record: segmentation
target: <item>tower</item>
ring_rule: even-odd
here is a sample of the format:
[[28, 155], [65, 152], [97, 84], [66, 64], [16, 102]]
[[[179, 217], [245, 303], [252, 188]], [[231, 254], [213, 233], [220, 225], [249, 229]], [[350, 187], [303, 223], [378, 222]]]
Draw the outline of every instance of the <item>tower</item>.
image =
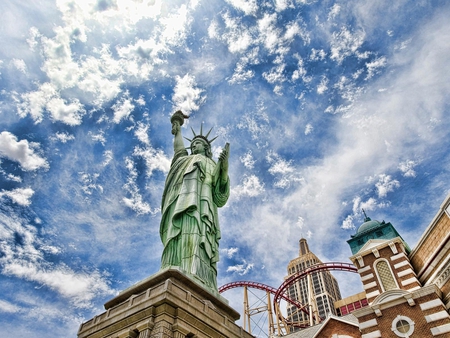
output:
[[[334, 302], [342, 298], [337, 281], [328, 270], [311, 273], [310, 278], [302, 278], [289, 287], [288, 292], [288, 296], [292, 299], [296, 300], [303, 304], [311, 304], [313, 311], [317, 311], [319, 317], [324, 318], [329, 314], [335, 314]], [[299, 256], [289, 262], [287, 269], [288, 271], [288, 278], [316, 264], [321, 264], [322, 262], [315, 254], [311, 252], [306, 239], [301, 238], [299, 242]], [[287, 309], [287, 313], [289, 321], [297, 322], [301, 325], [309, 325], [309, 317], [303, 312], [299, 312], [295, 306], [288, 304]], [[311, 280], [312, 299], [310, 299], [310, 289], [307, 281]]]
[[[358, 269], [369, 306], [357, 310], [351, 313], [358, 319], [362, 337], [432, 337], [436, 336], [445, 337], [450, 331], [450, 318], [442, 298], [443, 291], [448, 283], [448, 265], [442, 257], [449, 257], [448, 240], [449, 236], [450, 222], [445, 208], [449, 209], [450, 199], [446, 200], [445, 206], [436, 217], [429, 229], [422, 238], [422, 242], [428, 241], [428, 246], [418, 246], [412, 253], [409, 247], [391, 223], [375, 221], [366, 216], [364, 222], [348, 242], [353, 254], [350, 258]], [[422, 277], [426, 267], [435, 272], [432, 278]], [[440, 285], [437, 276], [443, 276]], [[429, 235], [434, 230], [434, 236]], [[421, 261], [418, 257], [426, 259]]]

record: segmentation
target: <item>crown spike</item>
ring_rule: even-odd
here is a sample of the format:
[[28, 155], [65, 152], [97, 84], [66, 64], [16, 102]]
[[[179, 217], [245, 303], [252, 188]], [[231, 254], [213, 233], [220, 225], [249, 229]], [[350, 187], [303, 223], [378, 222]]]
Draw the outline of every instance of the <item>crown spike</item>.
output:
[[184, 137], [187, 141], [192, 142], [192, 139], [190, 139], [186, 137]]
[[212, 139], [208, 141], [211, 143], [219, 137], [217, 136]]
[[200, 135], [203, 136], [203, 123], [202, 121], [200, 128]]
[[207, 139], [208, 137], [211, 132], [213, 128], [212, 126], [211, 128], [205, 136]]
[[191, 129], [193, 133], [194, 137], [197, 136], [197, 135], [191, 125]]

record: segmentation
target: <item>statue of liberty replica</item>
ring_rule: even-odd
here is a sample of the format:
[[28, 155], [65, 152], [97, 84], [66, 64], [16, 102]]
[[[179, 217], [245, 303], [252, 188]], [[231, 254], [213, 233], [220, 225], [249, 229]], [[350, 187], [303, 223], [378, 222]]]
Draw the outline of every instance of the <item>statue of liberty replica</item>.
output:
[[81, 324], [78, 333], [78, 338], [184, 338], [188, 337], [215, 338], [252, 338], [253, 336], [234, 323], [240, 318], [239, 313], [228, 305], [228, 301], [219, 294], [217, 287], [217, 273], [216, 264], [219, 259], [219, 241], [221, 237], [217, 209], [225, 205], [229, 196], [228, 158], [229, 154], [228, 142], [219, 156], [217, 163], [212, 159], [210, 134], [211, 130], [204, 136], [202, 129], [190, 139], [189, 154], [184, 145], [181, 130], [185, 117], [179, 110], [171, 118], [174, 141], [174, 155], [166, 181], [162, 201], [160, 235], [164, 246], [160, 271], [129, 287], [104, 304], [106, 311]]
[[212, 159], [211, 144], [215, 139], [207, 139], [212, 129], [204, 136], [201, 126], [199, 135], [191, 128], [194, 135], [192, 139], [185, 138], [190, 142], [190, 155], [185, 148], [181, 131], [181, 127], [187, 117], [180, 111], [176, 111], [171, 118], [172, 130], [174, 137], [174, 155], [166, 181], [162, 201], [161, 212], [160, 235], [164, 248], [161, 260], [161, 270], [168, 268], [176, 268], [193, 278], [212, 291], [217, 294], [217, 273], [216, 264], [219, 259], [219, 241], [221, 236], [217, 209], [225, 205], [228, 199], [230, 190], [228, 172], [229, 143], [227, 143], [220, 155], [217, 163]]

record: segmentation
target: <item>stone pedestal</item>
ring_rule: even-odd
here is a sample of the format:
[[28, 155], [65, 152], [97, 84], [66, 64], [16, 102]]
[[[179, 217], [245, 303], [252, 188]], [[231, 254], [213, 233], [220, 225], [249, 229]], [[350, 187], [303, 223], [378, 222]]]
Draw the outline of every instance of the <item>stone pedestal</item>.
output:
[[219, 295], [213, 295], [202, 287], [198, 283], [176, 269], [170, 269], [156, 274], [123, 291], [104, 305], [107, 311], [80, 325], [78, 338], [180, 338], [188, 337], [193, 338], [213, 337], [211, 338], [247, 338], [254, 337], [234, 323], [239, 318], [239, 314], [227, 304], [226, 300]]

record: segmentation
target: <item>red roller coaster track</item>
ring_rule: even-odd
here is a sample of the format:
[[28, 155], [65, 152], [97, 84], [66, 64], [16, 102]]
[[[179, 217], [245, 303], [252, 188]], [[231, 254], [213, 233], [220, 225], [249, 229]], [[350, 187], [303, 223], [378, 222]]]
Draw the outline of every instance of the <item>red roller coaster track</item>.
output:
[[[244, 287], [248, 287], [261, 290], [270, 292], [273, 296], [277, 293], [277, 289], [274, 288], [268, 285], [262, 283], [247, 281], [235, 281], [237, 282], [232, 282], [224, 285], [219, 288], [219, 293], [221, 293], [233, 288]], [[302, 309], [305, 307], [301, 303], [288, 297], [287, 295], [283, 293], [279, 296], [286, 301], [300, 309]], [[308, 314], [309, 314], [309, 312], [305, 310], [301, 310], [303, 311]]]
[[[238, 281], [229, 283], [224, 285], [219, 288], [219, 292], [222, 293], [229, 289], [241, 287], [248, 287], [270, 292], [274, 297], [273, 302], [274, 306], [278, 306], [282, 299], [295, 306], [300, 310], [309, 315], [309, 311], [307, 309], [307, 305], [304, 305], [297, 301], [290, 298], [286, 295], [286, 289], [293, 283], [305, 277], [309, 274], [325, 270], [343, 271], [357, 273], [357, 268], [351, 264], [336, 262], [332, 262], [330, 263], [322, 263], [311, 266], [291, 276], [282, 283], [278, 289], [276, 289], [268, 285], [262, 283], [247, 281]], [[282, 313], [279, 313], [279, 319], [286, 321], [286, 319], [282, 317]]]

